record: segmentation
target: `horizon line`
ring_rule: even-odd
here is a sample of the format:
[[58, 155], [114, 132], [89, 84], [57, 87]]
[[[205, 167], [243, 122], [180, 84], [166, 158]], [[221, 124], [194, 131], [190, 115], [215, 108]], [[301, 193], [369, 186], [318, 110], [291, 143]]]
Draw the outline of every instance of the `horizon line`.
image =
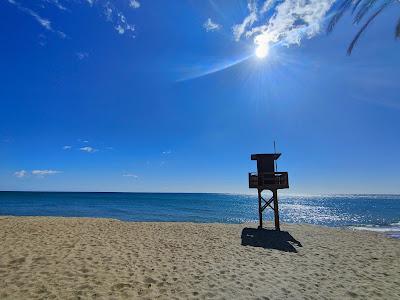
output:
[[[153, 191], [155, 192], [147, 191], [94, 191], [66, 191], [34, 190], [0, 190], [0, 193], [19, 193], [17, 192], [26, 193], [111, 193], [140, 194], [226, 194], [237, 195], [256, 196], [256, 193], [249, 193], [227, 192], [173, 192]], [[299, 197], [303, 197], [332, 196], [348, 196], [352, 195], [369, 196], [400, 196], [400, 193], [329, 193], [307, 194], [303, 194], [301, 193], [297, 194], [285, 193], [281, 196]]]

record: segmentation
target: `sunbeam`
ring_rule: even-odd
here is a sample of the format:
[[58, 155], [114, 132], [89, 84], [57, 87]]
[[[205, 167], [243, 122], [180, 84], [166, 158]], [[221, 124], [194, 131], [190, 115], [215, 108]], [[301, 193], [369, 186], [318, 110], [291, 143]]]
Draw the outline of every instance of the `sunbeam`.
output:
[[198, 66], [194, 66], [189, 69], [192, 69], [188, 71], [188, 74], [176, 80], [176, 82], [181, 82], [196, 79], [225, 70], [243, 62], [247, 60], [252, 57], [253, 57], [253, 54], [249, 54], [240, 58], [228, 61], [226, 61], [214, 64], [203, 64]]

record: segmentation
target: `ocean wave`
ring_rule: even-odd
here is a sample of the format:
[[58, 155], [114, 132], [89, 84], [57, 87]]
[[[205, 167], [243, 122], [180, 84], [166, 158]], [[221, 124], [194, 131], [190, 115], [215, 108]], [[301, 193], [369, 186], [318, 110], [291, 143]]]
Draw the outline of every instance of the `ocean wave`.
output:
[[400, 222], [396, 222], [398, 223], [393, 223], [388, 226], [371, 225], [355, 226], [350, 226], [351, 229], [355, 230], [370, 231], [375, 232], [384, 233], [388, 236], [395, 238], [400, 238]]

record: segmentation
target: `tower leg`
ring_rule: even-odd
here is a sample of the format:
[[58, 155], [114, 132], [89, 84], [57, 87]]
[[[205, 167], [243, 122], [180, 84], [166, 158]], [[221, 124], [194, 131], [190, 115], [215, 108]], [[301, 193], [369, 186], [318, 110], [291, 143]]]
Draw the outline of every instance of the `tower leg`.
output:
[[275, 230], [280, 231], [279, 211], [278, 204], [278, 197], [277, 190], [273, 190], [274, 206], [274, 216], [275, 226]]
[[259, 227], [257, 228], [262, 229], [263, 224], [262, 223], [262, 199], [261, 201], [262, 197], [261, 192], [262, 192], [259, 188], [258, 191], [258, 204], [259, 208], [258, 206], [259, 212]]

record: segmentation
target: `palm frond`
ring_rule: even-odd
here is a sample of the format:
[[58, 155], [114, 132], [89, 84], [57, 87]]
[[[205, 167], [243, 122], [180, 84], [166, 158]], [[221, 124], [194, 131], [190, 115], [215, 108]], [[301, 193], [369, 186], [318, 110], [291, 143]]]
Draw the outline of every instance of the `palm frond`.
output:
[[366, 22], [361, 28], [354, 38], [350, 44], [347, 51], [348, 55], [351, 55], [353, 49], [356, 44], [364, 31], [365, 31], [369, 24], [391, 3], [391, 1], [386, 1], [388, 2], [383, 3], [377, 11], [373, 14], [370, 17]]
[[337, 11], [333, 16], [330, 21], [328, 25], [327, 31], [328, 33], [332, 32], [335, 26], [343, 15], [350, 7], [353, 1], [354, 0], [344, 0], [340, 6], [339, 7]]
[[361, 20], [369, 11], [372, 7], [376, 4], [377, 0], [367, 0], [363, 2], [355, 17], [353, 22], [354, 24], [358, 24]]
[[399, 19], [397, 24], [395, 32], [395, 36], [396, 38], [400, 38], [400, 19]]
[[365, 1], [363, 0], [357, 0], [353, 5], [352, 14], [354, 14], [356, 10], [362, 1]]
[[[350, 44], [347, 50], [348, 55], [351, 55], [352, 52], [359, 39], [370, 24], [389, 4], [395, 3], [400, 4], [400, 0], [340, 0], [338, 7], [335, 14], [331, 18], [327, 28], [328, 33], [332, 32], [334, 28], [338, 22], [349, 8], [351, 8], [351, 14], [354, 15], [353, 24], [359, 24], [369, 13], [374, 7], [379, 7], [367, 20], [357, 33]], [[400, 39], [400, 18], [396, 25], [395, 32], [395, 38]]]

